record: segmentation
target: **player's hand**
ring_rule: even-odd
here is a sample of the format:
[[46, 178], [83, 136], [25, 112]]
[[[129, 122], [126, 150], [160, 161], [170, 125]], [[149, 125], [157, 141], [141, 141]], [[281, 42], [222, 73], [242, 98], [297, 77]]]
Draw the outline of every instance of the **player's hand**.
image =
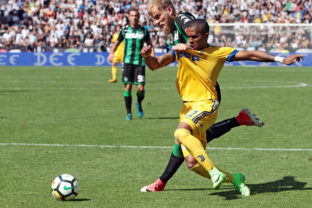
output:
[[108, 59], [108, 61], [112, 63], [113, 62], [114, 54], [109, 54]]
[[296, 55], [287, 56], [289, 57], [284, 58], [283, 63], [289, 65], [290, 65], [296, 62], [301, 62], [299, 61], [304, 59], [303, 55], [299, 55], [295, 54]]
[[141, 53], [141, 56], [145, 58], [150, 56], [152, 51], [152, 46], [150, 45], [146, 45], [148, 46], [144, 46], [141, 50], [140, 55]]
[[187, 44], [180, 43], [172, 47], [172, 51], [173, 50], [177, 52], [180, 51], [184, 51], [190, 48], [189, 47]]

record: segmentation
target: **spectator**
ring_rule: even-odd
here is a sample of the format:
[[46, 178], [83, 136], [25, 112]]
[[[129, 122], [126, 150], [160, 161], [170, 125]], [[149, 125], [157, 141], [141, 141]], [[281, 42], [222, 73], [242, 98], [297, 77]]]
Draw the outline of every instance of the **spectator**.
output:
[[[7, 4], [2, 4], [0, 10], [0, 47], [10, 48], [22, 45], [26, 47], [25, 41], [28, 37], [29, 44], [35, 48], [39, 45], [54, 47], [62, 47], [79, 48], [83, 45], [94, 45], [95, 50], [98, 51], [102, 48], [111, 48], [111, 42], [110, 41], [112, 33], [117, 25], [127, 25], [127, 11], [132, 7], [137, 7], [141, 13], [140, 24], [149, 30], [152, 35], [152, 39], [156, 46], [163, 50], [167, 45], [167, 39], [158, 29], [153, 27], [146, 14], [148, 1], [144, 0], [131, 1], [117, 0], [113, 1], [105, 0], [101, 1], [91, 0], [44, 0], [38, 1], [22, 0], [6, 0]], [[177, 9], [186, 10], [193, 14], [198, 18], [205, 19], [211, 23], [299, 23], [312, 24], [312, 2], [309, 0], [292, 1], [280, 0], [260, 1], [256, 0], [186, 0], [184, 1], [174, 0]], [[286, 28], [268, 27], [270, 28], [261, 27], [239, 27], [242, 29], [221, 26], [215, 27], [212, 26], [210, 35], [208, 40], [210, 44], [216, 44], [232, 46], [236, 46], [243, 48], [249, 45], [259, 46], [259, 44], [269, 47], [288, 47], [289, 50], [293, 50], [307, 47], [311, 48], [312, 30], [300, 30], [296, 27], [292, 27], [288, 34], [293, 34], [296, 38], [294, 42], [289, 39], [285, 40], [281, 34]], [[39, 41], [44, 43], [36, 44], [32, 41]], [[233, 33], [239, 33], [241, 34], [233, 37]], [[91, 33], [91, 40], [89, 34], [86, 40], [87, 33]], [[282, 38], [282, 44], [280, 44], [280, 38]], [[273, 43], [270, 38], [274, 39]]]

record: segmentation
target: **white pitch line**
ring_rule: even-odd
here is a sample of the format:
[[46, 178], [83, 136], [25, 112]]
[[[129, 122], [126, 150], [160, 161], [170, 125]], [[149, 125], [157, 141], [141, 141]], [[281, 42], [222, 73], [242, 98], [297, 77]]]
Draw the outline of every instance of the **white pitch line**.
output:
[[[121, 146], [115, 145], [97, 145], [77, 144], [48, 144], [28, 143], [0, 143], [0, 146], [31, 146], [52, 147], [77, 147], [98, 148], [102, 148], [100, 149], [107, 148], [119, 148], [138, 149], [172, 149], [172, 146], [143, 146], [119, 145]], [[208, 147], [205, 149], [212, 150], [228, 150], [249, 151], [281, 151], [302, 152], [308, 152], [312, 151], [312, 149], [296, 149], [276, 148], [244, 148], [224, 147]]]
[[[273, 80], [245, 80], [242, 82], [252, 83], [246, 86], [232, 86], [222, 85], [222, 90], [231, 90], [252, 89], [260, 89], [293, 88], [312, 87], [308, 83], [300, 82], [289, 81]], [[98, 90], [103, 91], [103, 87], [92, 87], [88, 86], [90, 87], [22, 87], [4, 88], [0, 88], [0, 90], [28, 90], [32, 91], [41, 90], [81, 90], [79, 91], [88, 90]], [[170, 85], [170, 87], [162, 86], [160, 89], [157, 83], [150, 83], [149, 91], [150, 90], [171, 90], [176, 89], [176, 88]], [[33, 80], [33, 78], [32, 77], [32, 82], [52, 83], [55, 84], [59, 82], [63, 82], [65, 80]], [[25, 82], [25, 80], [23, 79], [0, 79], [3, 82]], [[92, 84], [103, 83], [103, 81], [95, 80], [90, 80], [83, 83]], [[74, 83], [79, 82], [79, 81], [68, 80], [66, 83]], [[256, 84], [254, 83], [261, 83], [261, 85], [260, 86]], [[153, 87], [153, 85], [157, 85], [157, 88]]]
[[222, 87], [222, 89], [271, 89], [275, 88], [273, 89], [280, 88], [295, 88], [306, 87], [309, 85], [306, 83], [297, 83], [293, 85], [285, 85], [269, 86], [246, 86], [242, 87], [238, 86], [236, 87], [232, 86], [231, 88], [231, 86], [227, 87]]

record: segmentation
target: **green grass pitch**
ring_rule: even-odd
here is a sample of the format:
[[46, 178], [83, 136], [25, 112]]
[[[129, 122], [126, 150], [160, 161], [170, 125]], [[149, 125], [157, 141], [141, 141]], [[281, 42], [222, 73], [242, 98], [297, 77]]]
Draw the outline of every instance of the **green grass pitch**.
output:
[[[103, 207], [153, 207], [157, 208], [162, 207], [229, 207], [233, 208], [252, 207], [311, 207], [312, 179], [312, 118], [312, 68], [286, 67], [225, 67], [220, 75], [219, 81], [222, 92], [222, 102], [220, 107], [218, 121], [235, 116], [243, 107], [247, 107], [266, 123], [263, 128], [245, 126], [236, 128], [222, 137], [208, 144], [208, 154], [217, 166], [233, 173], [242, 172], [246, 177], [246, 182], [252, 191], [251, 197], [243, 197], [229, 184], [225, 184], [218, 190], [213, 190], [210, 181], [191, 172], [184, 164], [168, 184], [165, 191], [156, 193], [141, 193], [139, 188], [152, 182], [161, 175], [168, 161], [173, 145], [173, 134], [178, 121], [181, 102], [175, 87], [176, 68], [169, 67], [152, 72], [147, 70], [146, 96], [143, 105], [144, 117], [141, 121], [136, 117], [135, 100], [135, 87], [132, 92], [134, 120], [126, 122], [120, 67], [118, 73], [118, 82], [113, 84], [107, 82], [111, 77], [110, 67], [67, 67], [61, 68], [45, 67], [0, 67], [0, 207], [6, 208], [25, 207], [33, 208], [52, 207], [96, 208]], [[64, 172], [74, 175], [78, 180], [80, 188], [77, 200], [67, 202], [57, 201], [51, 196], [50, 186], [53, 179]]]

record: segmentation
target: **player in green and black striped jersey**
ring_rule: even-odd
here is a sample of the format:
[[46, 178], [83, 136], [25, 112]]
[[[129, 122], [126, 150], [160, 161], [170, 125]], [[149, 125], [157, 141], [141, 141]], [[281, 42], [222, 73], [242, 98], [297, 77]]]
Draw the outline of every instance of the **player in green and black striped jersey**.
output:
[[[176, 45], [178, 43], [187, 43], [188, 39], [185, 34], [185, 30], [188, 25], [191, 21], [195, 19], [193, 15], [187, 12], [181, 12], [177, 13], [175, 10], [171, 0], [150, 0], [148, 7], [148, 12], [152, 19], [154, 24], [160, 27], [163, 31], [165, 35], [173, 35], [173, 45]], [[206, 135], [207, 143], [214, 139], [219, 137], [224, 134], [230, 131], [232, 128], [243, 125], [257, 126], [261, 127], [263, 124], [256, 116], [243, 109], [237, 116], [214, 124], [207, 130]], [[180, 144], [176, 141], [170, 158], [167, 166], [165, 170], [161, 176], [153, 183], [140, 189], [142, 192], [151, 191], [149, 192], [159, 191], [163, 190], [167, 182], [175, 173], [183, 162], [184, 160], [181, 149]], [[191, 166], [191, 164], [188, 164], [188, 167], [199, 174], [202, 175], [198, 169]], [[221, 101], [221, 94], [218, 85], [215, 87], [218, 92], [218, 100]]]
[[[145, 42], [148, 45], [152, 46], [152, 44], [148, 30], [143, 27], [139, 25], [139, 11], [133, 8], [129, 10], [129, 25], [122, 28], [120, 32], [117, 40], [112, 47], [109, 56], [109, 61], [113, 61], [113, 55], [119, 44], [124, 40], [124, 53], [122, 75], [122, 83], [125, 84], [124, 93], [125, 102], [127, 113], [126, 120], [132, 120], [132, 114], [131, 110], [132, 102], [131, 90], [133, 84], [137, 86], [137, 101], [136, 105], [137, 109], [138, 117], [141, 118], [143, 117], [142, 101], [143, 101], [145, 92], [144, 90], [145, 78], [145, 64], [144, 59], [141, 55], [140, 52], [143, 47]], [[155, 54], [153, 49], [153, 55]]]
[[172, 33], [173, 37], [173, 45], [175, 45], [179, 43], [185, 43], [189, 40], [188, 39], [185, 33], [185, 30], [188, 25], [191, 21], [192, 20], [196, 19], [195, 18], [191, 13], [180, 11], [174, 21], [175, 29]]
[[122, 41], [125, 40], [125, 50], [123, 63], [143, 66], [145, 65], [144, 60], [144, 59], [140, 54], [141, 49], [142, 49], [145, 42], [148, 43], [150, 42], [150, 36], [148, 31], [144, 28], [140, 26], [136, 27], [138, 28], [133, 28], [132, 26], [128, 25], [121, 29], [121, 31], [119, 34], [118, 41]]

